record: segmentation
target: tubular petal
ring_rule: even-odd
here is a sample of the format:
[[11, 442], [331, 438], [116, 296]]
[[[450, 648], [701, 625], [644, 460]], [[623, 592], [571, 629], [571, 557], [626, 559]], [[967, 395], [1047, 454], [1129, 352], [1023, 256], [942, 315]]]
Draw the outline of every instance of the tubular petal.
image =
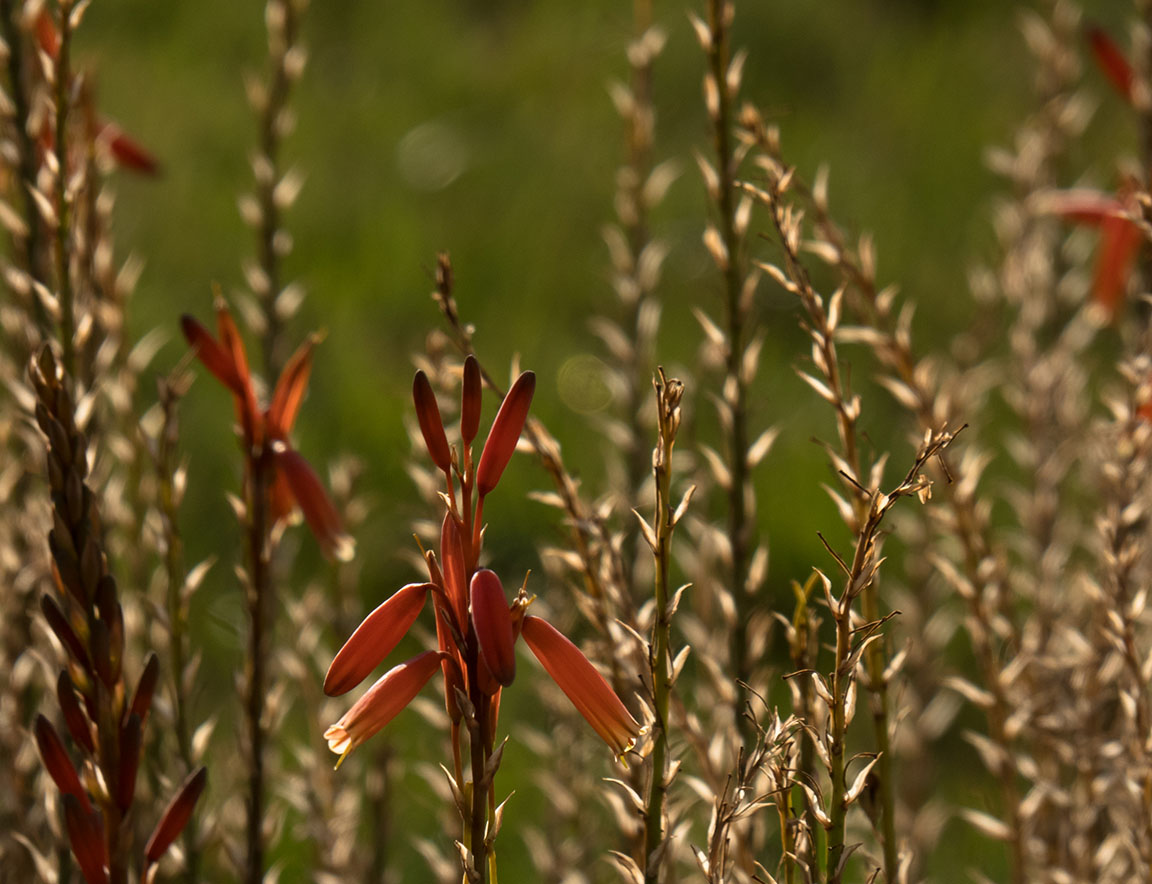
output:
[[154, 176], [160, 173], [160, 164], [150, 152], [113, 122], [104, 122], [97, 138], [107, 144], [112, 157], [120, 167], [144, 175]]
[[433, 588], [431, 584], [408, 584], [380, 605], [363, 620], [332, 661], [324, 682], [324, 692], [330, 696], [340, 696], [361, 683], [379, 663], [383, 661], [405, 635], [423, 608], [428, 592]]
[[316, 337], [312, 336], [301, 345], [286, 364], [279, 377], [267, 415], [268, 434], [273, 438], [285, 439], [291, 430], [306, 392], [312, 364], [312, 358]]
[[471, 581], [471, 604], [472, 620], [483, 662], [492, 676], [500, 685], [509, 686], [515, 677], [515, 639], [512, 621], [507, 600], [498, 576], [490, 570], [483, 569], [476, 572]]
[[468, 609], [465, 559], [459, 527], [450, 512], [445, 515], [442, 525], [441, 540], [441, 556], [443, 563], [443, 573], [446, 592], [451, 603], [456, 622], [462, 633], [466, 631], [467, 615]]
[[491, 427], [477, 469], [476, 478], [479, 495], [487, 495], [495, 487], [514, 452], [525, 423], [535, 388], [535, 374], [529, 370], [520, 375], [507, 394]]
[[218, 296], [216, 304], [218, 334], [221, 348], [229, 354], [237, 376], [238, 388], [234, 388], [238, 398], [236, 404], [239, 420], [245, 431], [246, 440], [251, 444], [259, 444], [263, 442], [263, 422], [256, 400], [251, 380], [250, 370], [242, 338], [223, 298]]
[[370, 688], [337, 723], [329, 727], [324, 734], [330, 750], [344, 757], [390, 722], [416, 695], [439, 668], [443, 654], [438, 651], [426, 651], [391, 669]]
[[1091, 27], [1088, 33], [1089, 42], [1097, 64], [1106, 77], [1121, 96], [1130, 103], [1132, 102], [1136, 76], [1131, 64], [1110, 36], [1100, 27]]
[[547, 622], [535, 616], [526, 616], [523, 621], [522, 634], [529, 647], [550, 675], [602, 739], [610, 746], [617, 757], [623, 756], [634, 744], [641, 728], [603, 677], [573, 643]]
[[428, 453], [439, 470], [447, 474], [451, 472], [451, 455], [435, 394], [425, 373], [421, 370], [415, 373], [413, 384], [413, 398], [419, 425]]
[[344, 533], [339, 515], [314, 471], [303, 457], [279, 441], [273, 447], [276, 466], [282, 473], [309, 527], [326, 555], [341, 561], [349, 561], [354, 556], [355, 544], [351, 537]]
[[1110, 316], [1114, 316], [1123, 301], [1128, 281], [1142, 241], [1142, 232], [1138, 226], [1124, 217], [1109, 217], [1102, 222], [1100, 244], [1095, 273], [1093, 293], [1094, 300], [1108, 310]]
[[231, 356], [211, 335], [203, 325], [188, 314], [181, 317], [181, 329], [187, 341], [194, 349], [198, 358], [204, 366], [234, 394], [243, 397], [243, 387], [238, 377], [235, 364]]
[[462, 713], [455, 692], [458, 689], [462, 691], [466, 689], [462, 676], [463, 667], [443, 609], [440, 604], [435, 604], [435, 620], [438, 646], [443, 653], [442, 668], [445, 692], [445, 708], [452, 722], [457, 723], [462, 719]]

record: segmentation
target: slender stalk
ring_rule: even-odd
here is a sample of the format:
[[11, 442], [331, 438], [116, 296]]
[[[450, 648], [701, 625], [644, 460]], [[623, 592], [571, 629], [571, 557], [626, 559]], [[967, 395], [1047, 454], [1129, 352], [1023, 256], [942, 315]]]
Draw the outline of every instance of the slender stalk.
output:
[[[164, 540], [164, 566], [167, 584], [166, 605], [169, 628], [169, 646], [171, 657], [172, 691], [177, 748], [187, 774], [195, 768], [192, 754], [189, 700], [185, 690], [185, 671], [188, 659], [188, 604], [185, 596], [186, 578], [183, 561], [183, 542], [179, 524], [179, 492], [174, 481], [179, 468], [177, 462], [179, 434], [179, 402], [186, 388], [186, 377], [176, 373], [159, 382], [159, 397], [163, 418], [158, 440], [155, 465]], [[182, 835], [185, 860], [184, 879], [189, 884], [199, 881], [200, 852], [198, 842], [196, 819], [191, 818]]]
[[[11, 0], [0, 0], [0, 26], [7, 49], [9, 92], [13, 110], [11, 123], [18, 157], [17, 161], [24, 207], [23, 218], [28, 232], [19, 244], [24, 269], [32, 279], [47, 285], [47, 278], [42, 263], [43, 222], [33, 196], [37, 173], [35, 147], [28, 131], [29, 108], [28, 77], [25, 67], [25, 50], [26, 40], [14, 17], [18, 11]], [[31, 295], [33, 314], [43, 334], [47, 336], [52, 325], [43, 303], [37, 296]]]
[[283, 317], [276, 306], [283, 282], [281, 263], [289, 242], [281, 229], [281, 217], [291, 200], [277, 193], [283, 178], [280, 161], [282, 141], [287, 131], [285, 123], [291, 87], [301, 72], [303, 55], [297, 47], [300, 11], [306, 4], [296, 0], [270, 0], [266, 17], [269, 33], [269, 72], [259, 111], [259, 158], [256, 177], [256, 195], [259, 211], [256, 227], [257, 258], [263, 277], [259, 285], [264, 290], [255, 292], [263, 310], [262, 345], [265, 371], [268, 377], [277, 377], [285, 359], [281, 337]]
[[270, 473], [269, 450], [263, 449], [249, 453], [246, 466], [246, 523], [249, 571], [246, 589], [246, 601], [249, 623], [248, 680], [245, 712], [250, 754], [249, 765], [246, 829], [246, 884], [260, 884], [264, 874], [264, 842], [262, 829], [265, 797], [265, 731], [264, 724], [267, 672], [269, 616], [267, 608], [270, 592], [270, 527], [268, 523], [267, 496]]
[[73, 4], [72, 0], [60, 0], [58, 25], [59, 43], [53, 74], [55, 81], [55, 97], [56, 223], [56, 269], [60, 316], [59, 331], [64, 372], [74, 378], [76, 367], [75, 340], [76, 325], [74, 298], [71, 276], [70, 219], [70, 198], [68, 192], [68, 144], [67, 129], [69, 113], [71, 83], [70, 56], [72, 30], [70, 21]]
[[[835, 667], [833, 673], [831, 725], [828, 741], [829, 767], [832, 792], [829, 810], [830, 823], [828, 827], [825, 871], [828, 884], [839, 884], [841, 877], [841, 863], [845, 848], [845, 829], [847, 806], [845, 799], [845, 764], [846, 706], [848, 688], [854, 676], [849, 655], [851, 647], [850, 612], [851, 598], [847, 589], [841, 603], [844, 609], [836, 613]], [[855, 566], [862, 555], [863, 544], [858, 544]]]
[[683, 393], [683, 385], [677, 380], [667, 380], [661, 367], [654, 382], [658, 403], [658, 443], [653, 455], [656, 505], [653, 529], [655, 544], [653, 548], [654, 566], [655, 619], [650, 654], [654, 716], [650, 781], [645, 811], [644, 868], [646, 884], [653, 884], [661, 880], [662, 854], [657, 854], [665, 840], [665, 801], [668, 784], [669, 759], [668, 738], [669, 710], [672, 682], [670, 647], [671, 630], [669, 584], [671, 557], [671, 541], [676, 518], [670, 492], [672, 450], [680, 421], [679, 403]]
[[730, 28], [734, 14], [732, 0], [709, 0], [707, 9], [710, 38], [706, 49], [712, 97], [710, 109], [717, 180], [715, 195], [718, 230], [723, 249], [723, 270], [726, 345], [723, 399], [729, 413], [727, 440], [727, 467], [730, 473], [727, 508], [727, 536], [731, 545], [730, 584], [737, 611], [731, 642], [733, 676], [737, 686], [736, 715], [744, 741], [749, 744], [754, 736], [743, 713], [749, 699], [746, 685], [751, 675], [751, 662], [747, 659], [748, 565], [752, 543], [751, 504], [748, 469], [747, 380], [743, 367], [748, 306], [745, 302], [740, 236], [736, 218], [736, 190], [739, 159], [732, 147], [732, 106], [738, 84], [728, 82], [731, 62]]

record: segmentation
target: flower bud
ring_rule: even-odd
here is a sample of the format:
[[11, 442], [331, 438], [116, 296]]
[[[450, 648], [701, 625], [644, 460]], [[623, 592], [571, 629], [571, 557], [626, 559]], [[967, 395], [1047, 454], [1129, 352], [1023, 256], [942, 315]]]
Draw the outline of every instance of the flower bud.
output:
[[481, 496], [488, 494], [495, 487], [515, 450], [525, 423], [535, 388], [535, 374], [529, 371], [521, 374], [507, 394], [492, 425], [481, 456], [476, 475], [477, 487]]
[[515, 675], [514, 631], [508, 603], [498, 576], [490, 570], [483, 569], [476, 572], [471, 581], [471, 606], [472, 620], [483, 662], [492, 676], [500, 685], [507, 686], [511, 684]]

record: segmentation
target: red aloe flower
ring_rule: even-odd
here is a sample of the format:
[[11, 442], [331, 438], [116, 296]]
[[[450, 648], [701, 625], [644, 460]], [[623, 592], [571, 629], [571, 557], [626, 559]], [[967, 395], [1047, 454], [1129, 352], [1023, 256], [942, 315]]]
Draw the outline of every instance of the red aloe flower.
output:
[[351, 751], [381, 729], [404, 708], [408, 705], [440, 666], [442, 653], [438, 651], [425, 651], [390, 670], [376, 682], [338, 722], [327, 729], [324, 734], [330, 749], [341, 756], [341, 760]]
[[521, 630], [525, 641], [546, 670], [596, 732], [613, 750], [617, 757], [621, 757], [631, 749], [642, 729], [600, 673], [570, 640], [540, 617], [526, 616]]
[[1139, 253], [1144, 234], [1140, 226], [1132, 217], [1139, 211], [1129, 187], [1124, 187], [1118, 196], [1084, 188], [1046, 192], [1033, 200], [1033, 208], [1038, 212], [1058, 215], [1077, 224], [1097, 227], [1101, 233], [1094, 276], [1092, 295], [1094, 301], [1106, 310], [1109, 316], [1114, 318], [1123, 302], [1127, 286]]
[[257, 403], [245, 349], [238, 329], [225, 303], [219, 298], [216, 303], [218, 339], [193, 317], [186, 315], [181, 318], [182, 331], [203, 365], [232, 393], [245, 450], [249, 457], [269, 466], [268, 502], [274, 521], [286, 520], [297, 506], [326, 555], [345, 562], [354, 556], [354, 541], [344, 532], [339, 515], [318, 477], [304, 458], [291, 448], [288, 438], [306, 391], [316, 337], [310, 337], [296, 352], [282, 371], [267, 409], [262, 411]]
[[[455, 466], [433, 390], [423, 372], [417, 372], [412, 390], [423, 439], [433, 463], [445, 474], [448, 492], [443, 496], [448, 505], [441, 526], [440, 558], [426, 551], [429, 583], [407, 585], [370, 614], [336, 655], [324, 684], [328, 694], [341, 694], [362, 680], [395, 646], [416, 620], [429, 593], [433, 595], [438, 651], [428, 651], [389, 671], [325, 734], [331, 749], [343, 757], [397, 715], [415, 696], [439, 665], [443, 672], [446, 707], [452, 722], [457, 781], [461, 777], [460, 723], [468, 707], [470, 739], [479, 739], [484, 760], [492, 750], [502, 691], [515, 677], [515, 642], [521, 633], [551, 676], [618, 757], [630, 750], [642, 729], [593, 665], [572, 643], [542, 619], [523, 616], [531, 601], [522, 590], [510, 604], [495, 572], [475, 567], [484, 535], [481, 519], [484, 497], [494, 489], [515, 450], [526, 420], [535, 386], [535, 375], [526, 371], [513, 383], [492, 425], [478, 464], [473, 464], [470, 447], [479, 425], [481, 371], [472, 356], [464, 364], [461, 418], [461, 449]], [[231, 380], [230, 367], [219, 359], [219, 376]], [[456, 496], [456, 481], [460, 483], [461, 499]]]
[[[105, 146], [117, 165], [126, 170], [153, 177], [160, 173], [160, 164], [156, 158], [133, 138], [125, 133], [118, 124], [93, 115], [89, 127], [89, 134], [93, 141]], [[40, 51], [54, 62], [59, 55], [60, 37], [48, 7], [43, 7], [37, 16], [35, 23], [36, 39]], [[55, 135], [50, 124], [45, 123], [42, 140], [49, 151], [54, 147]]]

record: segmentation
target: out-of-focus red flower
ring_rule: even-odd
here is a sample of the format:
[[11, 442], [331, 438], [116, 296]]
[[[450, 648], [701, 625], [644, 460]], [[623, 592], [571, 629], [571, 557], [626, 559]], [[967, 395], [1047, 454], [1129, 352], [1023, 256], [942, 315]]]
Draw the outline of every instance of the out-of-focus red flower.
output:
[[[89, 136], [98, 144], [103, 145], [118, 166], [129, 171], [148, 176], [159, 175], [160, 165], [156, 157], [114, 122], [104, 119], [93, 113], [89, 128]], [[46, 5], [41, 9], [35, 21], [36, 41], [40, 51], [54, 61], [58, 56], [60, 41], [58, 32], [49, 9]], [[46, 150], [53, 150], [55, 135], [50, 124], [46, 121], [41, 136], [41, 142]]]
[[1130, 277], [1139, 254], [1144, 235], [1140, 225], [1133, 219], [1140, 209], [1131, 194], [1131, 188], [1125, 187], [1118, 196], [1086, 188], [1050, 191], [1039, 195], [1033, 200], [1033, 209], [1039, 212], [1057, 215], [1075, 223], [1098, 228], [1100, 239], [1094, 275], [1092, 295], [1095, 302], [1105, 309], [1110, 317], [1116, 317], [1123, 302]]
[[280, 375], [267, 409], [261, 410], [256, 399], [245, 349], [238, 329], [225, 303], [219, 298], [216, 304], [218, 339], [193, 317], [186, 315], [181, 318], [182, 331], [203, 365], [232, 393], [244, 448], [248, 456], [258, 459], [267, 458], [269, 473], [268, 502], [273, 521], [288, 519], [297, 505], [326, 555], [342, 561], [350, 560], [354, 554], [354, 541], [344, 532], [339, 515], [315, 473], [305, 459], [292, 449], [288, 439], [306, 391], [316, 337], [309, 338], [291, 358]]
[[1107, 32], [1096, 26], [1091, 26], [1087, 33], [1090, 46], [1098, 67], [1116, 90], [1128, 103], [1133, 104], [1135, 88], [1137, 80], [1135, 72], [1127, 57]]

